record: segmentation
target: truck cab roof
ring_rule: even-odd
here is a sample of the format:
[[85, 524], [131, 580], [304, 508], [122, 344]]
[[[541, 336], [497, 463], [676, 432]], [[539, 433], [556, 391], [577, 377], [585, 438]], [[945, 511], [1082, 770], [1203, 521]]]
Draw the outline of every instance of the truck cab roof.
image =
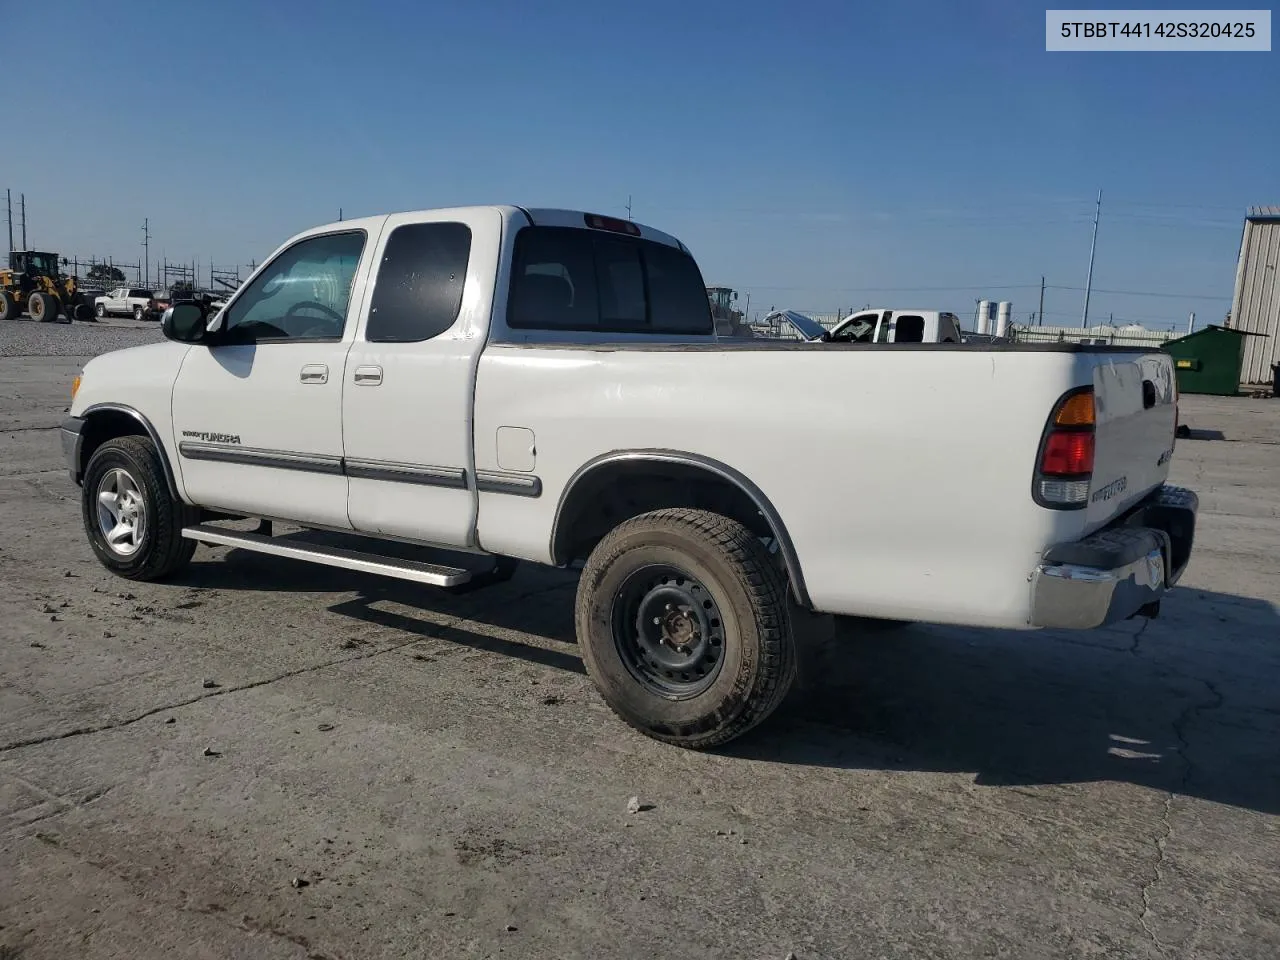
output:
[[653, 227], [631, 220], [583, 211], [560, 208], [528, 207], [511, 204], [473, 205], [389, 212], [364, 218], [346, 219], [310, 228], [290, 238], [286, 245], [308, 236], [348, 229], [361, 229], [371, 231], [379, 227], [386, 218], [393, 215], [411, 217], [416, 214], [438, 216], [444, 214], [491, 210], [508, 222], [518, 221], [517, 226], [528, 225], [570, 227], [618, 232], [665, 244], [689, 252], [677, 238]]

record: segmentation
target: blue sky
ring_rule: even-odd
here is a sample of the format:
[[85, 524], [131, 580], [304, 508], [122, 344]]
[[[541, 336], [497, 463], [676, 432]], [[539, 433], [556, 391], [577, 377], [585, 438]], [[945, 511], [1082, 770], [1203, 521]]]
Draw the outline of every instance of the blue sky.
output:
[[[322, 2], [116, 3], [11, 4], [6, 10], [5, 34], [58, 36], [61, 50], [45, 71], [12, 73], [8, 101], [32, 121], [5, 153], [3, 184], [27, 195], [29, 245], [71, 254], [139, 258], [143, 217], [151, 219], [152, 257], [238, 264], [261, 258], [292, 232], [338, 217], [473, 202], [515, 202], [621, 213], [630, 194], [635, 218], [679, 235], [693, 250], [708, 281], [751, 292], [751, 306], [824, 310], [867, 304], [943, 308], [971, 317], [978, 296], [1011, 299], [1018, 319], [1036, 309], [1040, 275], [1047, 277], [1046, 323], [1078, 323], [1082, 300], [1084, 283], [1094, 194], [1104, 191], [1091, 315], [1160, 324], [1219, 321], [1229, 307], [1243, 214], [1249, 205], [1280, 204], [1280, 62], [1274, 53], [1076, 54], [1044, 52], [1044, 7], [1013, 3], [599, 2], [334, 3]], [[49, 106], [68, 118], [74, 138], [35, 122]], [[1178, 294], [1130, 296], [1104, 290]]]

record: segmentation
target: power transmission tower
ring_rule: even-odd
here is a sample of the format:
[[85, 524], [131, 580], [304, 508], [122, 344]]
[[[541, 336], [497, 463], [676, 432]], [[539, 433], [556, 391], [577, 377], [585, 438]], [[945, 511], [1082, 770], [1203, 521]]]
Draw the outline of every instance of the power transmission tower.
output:
[[143, 283], [150, 283], [149, 270], [149, 241], [151, 236], [149, 230], [149, 218], [144, 218], [144, 224], [141, 229], [144, 235], [142, 243], [144, 250], [144, 265], [142, 273]]

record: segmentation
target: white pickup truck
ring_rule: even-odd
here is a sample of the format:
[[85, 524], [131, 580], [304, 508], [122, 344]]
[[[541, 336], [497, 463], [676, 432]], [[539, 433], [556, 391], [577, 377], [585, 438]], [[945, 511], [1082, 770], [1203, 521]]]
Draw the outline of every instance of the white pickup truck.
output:
[[153, 315], [155, 302], [153, 290], [138, 288], [118, 287], [95, 299], [95, 313], [98, 318], [104, 318], [115, 315], [131, 316], [136, 320], [142, 320]]
[[957, 317], [952, 313], [933, 310], [897, 310], [877, 308], [857, 312], [842, 319], [829, 330], [809, 316], [792, 310], [780, 310], [769, 313], [760, 323], [771, 335], [775, 330], [780, 338], [827, 342], [888, 343], [961, 343], [963, 337]]
[[933, 310], [876, 308], [857, 312], [845, 318], [831, 329], [829, 337], [834, 342], [907, 343], [960, 343], [962, 338], [958, 318], [952, 313]]
[[[333, 223], [296, 235], [273, 253], [215, 316], [202, 303], [175, 304], [161, 321], [168, 341], [93, 358], [78, 378], [61, 438], [92, 549], [105, 567], [128, 579], [160, 580], [189, 562], [198, 541], [450, 587], [508, 576], [516, 561], [581, 567], [575, 629], [591, 678], [618, 715], [648, 735], [688, 748], [730, 741], [771, 713], [794, 680], [794, 611], [1009, 628], [1089, 628], [1155, 612], [1188, 563], [1195, 529], [1196, 495], [1165, 484], [1174, 445], [1177, 395], [1170, 357], [1162, 352], [1065, 344], [1019, 345], [813, 343], [718, 338], [696, 261], [676, 238], [632, 222], [577, 212], [497, 206], [404, 213]], [[967, 423], [931, 415], [940, 404], [974, 411]], [[470, 564], [440, 561], [438, 549], [470, 554]], [[261, 521], [254, 532], [227, 526], [230, 517]], [[305, 528], [301, 534], [277, 535], [272, 520]]]

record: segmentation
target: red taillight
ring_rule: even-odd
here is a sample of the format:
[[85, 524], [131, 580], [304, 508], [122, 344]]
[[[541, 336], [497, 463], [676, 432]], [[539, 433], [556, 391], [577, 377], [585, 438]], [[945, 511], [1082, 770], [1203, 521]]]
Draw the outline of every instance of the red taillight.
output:
[[1033, 487], [1034, 499], [1043, 507], [1076, 509], [1086, 507], [1094, 468], [1096, 412], [1095, 398], [1091, 387], [1070, 391], [1060, 399], [1051, 413], [1041, 445]]
[[1094, 461], [1095, 441], [1093, 430], [1056, 430], [1049, 435], [1045, 444], [1040, 467], [1042, 475], [1057, 477], [1079, 477], [1092, 473]]
[[640, 236], [641, 232], [634, 222], [617, 218], [585, 213], [584, 220], [588, 227], [626, 234], [634, 236]]

